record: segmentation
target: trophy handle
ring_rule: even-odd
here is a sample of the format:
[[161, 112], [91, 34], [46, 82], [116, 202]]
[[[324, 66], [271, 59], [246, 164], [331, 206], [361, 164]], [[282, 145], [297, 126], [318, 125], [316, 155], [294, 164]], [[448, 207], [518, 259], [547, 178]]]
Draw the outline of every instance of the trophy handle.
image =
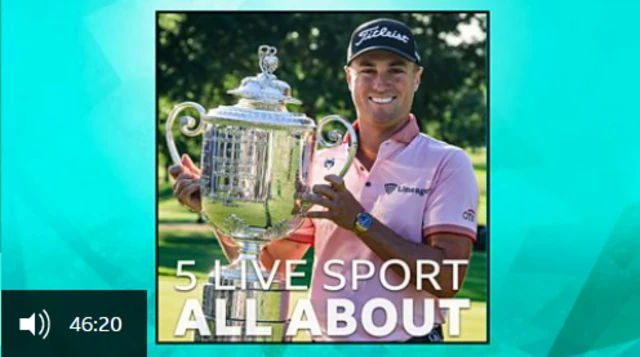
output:
[[321, 145], [327, 148], [335, 147], [342, 144], [342, 135], [339, 131], [335, 130], [328, 132], [326, 140], [323, 134], [323, 130], [326, 124], [336, 121], [346, 127], [351, 139], [351, 144], [349, 148], [347, 159], [344, 165], [337, 175], [341, 177], [344, 177], [357, 153], [358, 147], [358, 141], [357, 134], [351, 124], [346, 120], [340, 116], [336, 115], [330, 115], [320, 119], [317, 129], [317, 142]]
[[172, 131], [173, 122], [181, 111], [187, 108], [194, 108], [199, 112], [200, 120], [197, 127], [193, 128], [195, 125], [195, 120], [193, 117], [187, 116], [181, 118], [181, 131], [184, 135], [192, 137], [202, 134], [204, 130], [204, 120], [201, 119], [206, 114], [204, 107], [194, 102], [184, 102], [177, 105], [170, 113], [165, 126], [166, 135], [166, 139], [169, 151], [174, 164], [181, 165], [181, 159], [173, 138]]

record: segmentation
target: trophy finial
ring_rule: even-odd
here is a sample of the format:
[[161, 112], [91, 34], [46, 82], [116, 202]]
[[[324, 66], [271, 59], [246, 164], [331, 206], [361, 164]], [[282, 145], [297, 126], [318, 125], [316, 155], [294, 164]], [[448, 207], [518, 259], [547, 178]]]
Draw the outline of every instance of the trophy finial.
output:
[[248, 103], [254, 107], [263, 109], [273, 107], [279, 110], [283, 109], [285, 104], [301, 104], [301, 102], [291, 96], [291, 87], [285, 82], [280, 80], [273, 74], [278, 67], [279, 62], [276, 47], [267, 45], [262, 45], [258, 47], [259, 65], [262, 72], [254, 76], [244, 78], [238, 88], [228, 91], [228, 93], [242, 97], [241, 102], [245, 105]]
[[273, 74], [278, 66], [278, 59], [275, 55], [278, 53], [276, 47], [265, 45], [260, 46], [258, 51], [259, 59], [259, 64], [261, 69], [263, 73]]

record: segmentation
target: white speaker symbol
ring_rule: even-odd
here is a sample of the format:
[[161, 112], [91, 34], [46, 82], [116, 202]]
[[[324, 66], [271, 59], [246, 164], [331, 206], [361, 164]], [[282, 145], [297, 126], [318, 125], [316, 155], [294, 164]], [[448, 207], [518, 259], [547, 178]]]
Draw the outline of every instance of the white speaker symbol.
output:
[[[40, 320], [40, 329], [37, 335], [42, 336], [42, 340], [46, 339], [49, 333], [50, 329], [51, 322], [47, 310], [43, 309], [44, 316], [42, 313], [38, 313]], [[31, 332], [34, 336], [36, 335], [35, 330], [35, 312], [30, 317], [26, 318], [20, 318], [19, 323], [19, 327], [21, 331], [27, 331]]]

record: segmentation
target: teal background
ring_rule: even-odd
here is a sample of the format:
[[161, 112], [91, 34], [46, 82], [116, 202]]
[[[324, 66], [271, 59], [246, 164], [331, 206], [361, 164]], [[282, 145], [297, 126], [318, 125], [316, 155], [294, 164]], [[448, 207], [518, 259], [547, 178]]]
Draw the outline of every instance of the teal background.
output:
[[[640, 7], [629, 2], [489, 1], [350, 1], [324, 1], [320, 4], [294, 1], [226, 1], [222, 6], [212, 1], [86, 1], [81, 2], [2, 1], [2, 131], [1, 135], [2, 289], [148, 289], [150, 356], [266, 355], [271, 356], [310, 354], [358, 355], [503, 356], [640, 356], [640, 257], [640, 155], [638, 97], [640, 52], [635, 15]], [[154, 46], [156, 10], [308, 9], [433, 10], [490, 10], [490, 345], [411, 346], [369, 345], [361, 346], [217, 346], [155, 345], [155, 119]]]

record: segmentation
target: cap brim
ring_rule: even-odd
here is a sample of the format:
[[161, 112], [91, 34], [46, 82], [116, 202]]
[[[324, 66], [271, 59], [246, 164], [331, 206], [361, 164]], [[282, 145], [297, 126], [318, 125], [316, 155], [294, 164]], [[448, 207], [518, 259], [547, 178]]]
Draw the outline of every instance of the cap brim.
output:
[[365, 48], [354, 54], [347, 60], [347, 65], [356, 58], [365, 53], [375, 50], [384, 50], [392, 52], [399, 55], [412, 62], [420, 64], [420, 60], [414, 56], [412, 56], [403, 51], [399, 50], [396, 48], [389, 46], [380, 45], [378, 46], [373, 46]]

